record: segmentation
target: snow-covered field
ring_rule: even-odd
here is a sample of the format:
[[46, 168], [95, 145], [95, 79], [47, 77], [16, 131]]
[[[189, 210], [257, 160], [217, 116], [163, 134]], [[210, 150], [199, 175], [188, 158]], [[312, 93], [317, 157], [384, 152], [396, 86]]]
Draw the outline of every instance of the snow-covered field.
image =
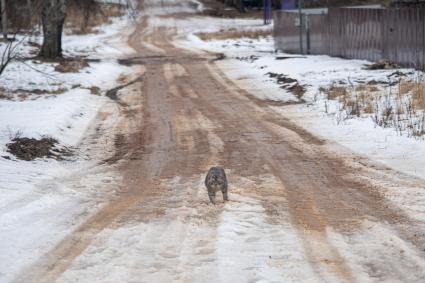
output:
[[[134, 51], [126, 44], [126, 39], [130, 32], [132, 24], [127, 17], [113, 19], [111, 24], [99, 27], [99, 33], [79, 36], [64, 36], [64, 52], [66, 57], [83, 56], [90, 59], [102, 58], [101, 61], [90, 61], [88, 66], [75, 73], [61, 73], [54, 70], [57, 63], [47, 63], [37, 60], [13, 61], [0, 77], [1, 90], [7, 97], [0, 100], [0, 249], [0, 282], [11, 281], [21, 268], [32, 262], [64, 236], [82, 220], [78, 217], [96, 209], [96, 195], [103, 196], [98, 184], [114, 184], [119, 176], [105, 175], [101, 168], [94, 170], [92, 175], [84, 175], [96, 161], [94, 156], [89, 156], [78, 149], [75, 153], [74, 161], [58, 161], [50, 159], [37, 159], [33, 161], [21, 161], [6, 151], [6, 145], [16, 136], [37, 138], [48, 136], [57, 139], [62, 147], [78, 148], [86, 131], [96, 116], [99, 109], [111, 100], [103, 95], [109, 89], [116, 86], [118, 77], [134, 71], [133, 68], [118, 65], [117, 59]], [[22, 56], [30, 55], [34, 47], [26, 39], [18, 52]], [[39, 41], [42, 39], [30, 37], [30, 41]], [[98, 90], [94, 93], [90, 92], [93, 87]]]

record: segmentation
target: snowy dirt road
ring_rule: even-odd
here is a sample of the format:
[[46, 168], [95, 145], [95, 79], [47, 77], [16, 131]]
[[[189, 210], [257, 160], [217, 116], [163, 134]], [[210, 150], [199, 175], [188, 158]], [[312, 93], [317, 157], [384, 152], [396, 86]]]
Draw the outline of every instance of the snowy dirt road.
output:
[[[155, 17], [179, 18], [181, 14], [175, 13], [177, 3], [182, 6], [182, 12], [194, 8], [185, 1], [145, 1], [144, 15], [130, 39], [131, 46], [137, 50], [137, 56], [122, 61], [126, 64], [144, 66], [137, 87], [130, 95], [122, 92], [117, 96], [122, 117], [115, 139], [116, 154], [103, 162], [121, 175], [123, 181], [117, 194], [93, 215], [21, 274], [17, 282], [108, 282], [423, 282], [425, 278], [425, 224], [418, 219], [414, 219], [386, 198], [384, 184], [403, 187], [424, 187], [425, 181], [365, 163], [356, 163], [356, 157], [348, 160], [324, 147], [328, 141], [318, 138], [271, 109], [277, 103], [257, 99], [233, 83], [214, 63], [215, 56], [178, 48], [173, 44], [176, 28], [148, 24]], [[209, 205], [203, 180], [208, 168], [215, 165], [226, 167], [230, 186], [230, 202]], [[157, 15], [155, 11], [173, 11], [165, 15]]]

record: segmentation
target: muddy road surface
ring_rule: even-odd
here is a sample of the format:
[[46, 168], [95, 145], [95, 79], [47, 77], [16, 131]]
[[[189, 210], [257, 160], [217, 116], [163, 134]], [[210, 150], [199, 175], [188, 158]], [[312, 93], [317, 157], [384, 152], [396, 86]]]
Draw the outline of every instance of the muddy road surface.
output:
[[[121, 116], [115, 137], [115, 154], [102, 162], [122, 175], [122, 183], [117, 193], [94, 214], [23, 273], [20, 282], [352, 282], [425, 282], [425, 248], [424, 225], [393, 204], [385, 195], [385, 184], [422, 187], [424, 182], [378, 166], [368, 166], [373, 162], [356, 162], [365, 158], [340, 154], [327, 148], [328, 141], [315, 136], [269, 108], [268, 102], [255, 99], [245, 90], [238, 87], [217, 67], [212, 54], [196, 53], [176, 47], [172, 42], [178, 27], [150, 25], [152, 19], [160, 20], [155, 11], [171, 11], [186, 1], [145, 1], [144, 13], [129, 41], [137, 53], [134, 57], [121, 60], [123, 64], [141, 65], [141, 69], [131, 90], [123, 88], [112, 96], [120, 106]], [[216, 165], [223, 166], [228, 174], [230, 201], [223, 204], [219, 194], [217, 206], [210, 205], [203, 181], [208, 168]], [[166, 18], [179, 17], [178, 13], [170, 12]]]

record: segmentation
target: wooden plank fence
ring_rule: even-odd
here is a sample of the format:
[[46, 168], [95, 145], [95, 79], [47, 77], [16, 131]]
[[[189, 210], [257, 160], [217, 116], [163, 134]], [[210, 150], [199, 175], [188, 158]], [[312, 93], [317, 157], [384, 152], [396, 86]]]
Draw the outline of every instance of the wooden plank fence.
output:
[[[275, 44], [285, 51], [295, 53], [300, 52], [299, 29], [295, 24], [295, 22], [297, 15], [293, 13], [289, 13], [284, 16], [278, 17], [274, 16], [274, 26], [276, 27], [276, 25], [284, 28], [274, 28], [273, 33], [275, 40]], [[305, 38], [302, 39], [305, 40]]]
[[[309, 54], [324, 54], [346, 58], [371, 60], [388, 59], [400, 65], [420, 69], [425, 69], [425, 9], [417, 8], [383, 9], [363, 8], [335, 8], [329, 10], [327, 14], [310, 14], [304, 15], [307, 25], [303, 39], [304, 46], [308, 46]], [[277, 11], [274, 15], [274, 26], [275, 48], [286, 52], [299, 53], [299, 27], [295, 24], [298, 17], [296, 13], [284, 11]]]

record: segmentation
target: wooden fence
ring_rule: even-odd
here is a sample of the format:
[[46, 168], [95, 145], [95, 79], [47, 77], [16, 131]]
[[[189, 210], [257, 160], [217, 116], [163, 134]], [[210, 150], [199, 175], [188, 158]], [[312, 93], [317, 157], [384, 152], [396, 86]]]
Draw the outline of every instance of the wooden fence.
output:
[[[425, 9], [415, 8], [389, 9], [355, 8], [337, 8], [329, 10], [327, 14], [304, 14], [306, 25], [303, 29], [303, 40], [304, 50], [311, 54], [324, 54], [346, 58], [372, 60], [387, 59], [403, 66], [425, 69]], [[277, 11], [274, 15], [274, 32], [276, 49], [294, 53], [300, 53], [298, 14], [284, 11]]]

